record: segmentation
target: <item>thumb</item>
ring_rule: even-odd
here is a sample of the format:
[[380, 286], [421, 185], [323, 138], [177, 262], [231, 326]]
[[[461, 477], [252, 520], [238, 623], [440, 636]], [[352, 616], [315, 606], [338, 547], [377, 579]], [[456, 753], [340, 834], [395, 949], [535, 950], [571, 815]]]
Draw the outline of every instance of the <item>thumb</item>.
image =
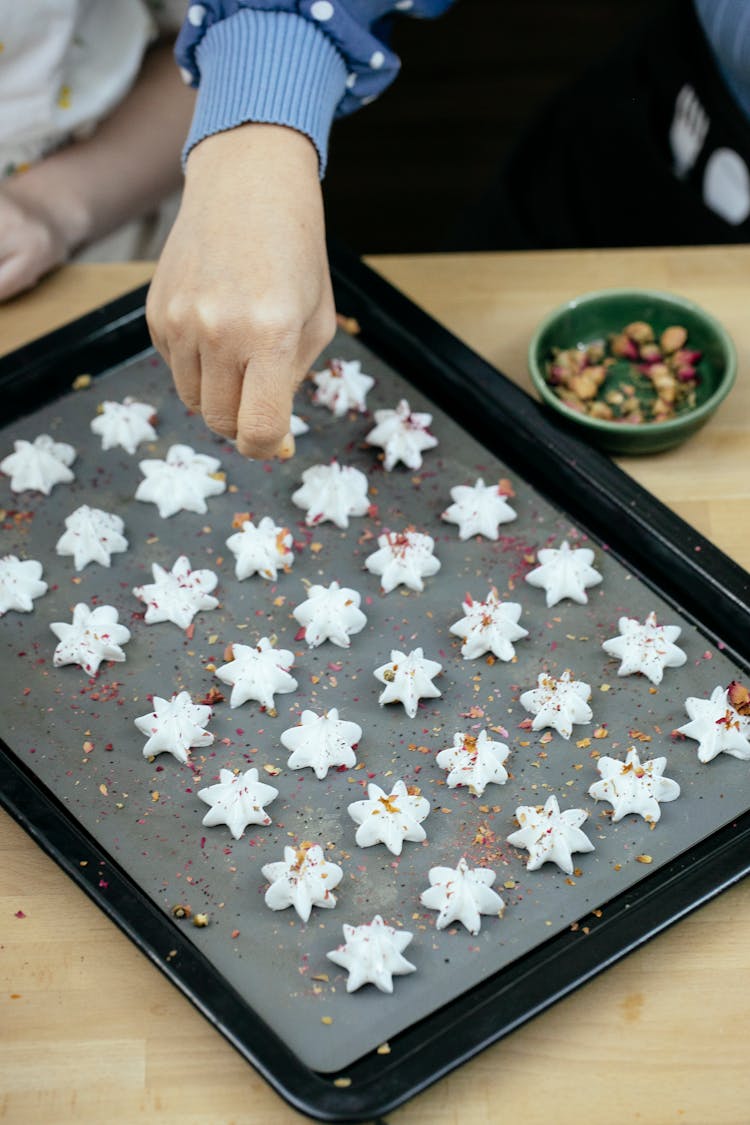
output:
[[289, 428], [292, 409], [293, 387], [294, 380], [290, 372], [283, 373], [279, 370], [278, 360], [273, 357], [258, 357], [250, 361], [245, 371], [237, 419], [236, 449], [244, 456], [260, 459], [265, 459], [276, 455], [289, 456], [293, 450], [287, 454], [283, 446], [288, 447]]

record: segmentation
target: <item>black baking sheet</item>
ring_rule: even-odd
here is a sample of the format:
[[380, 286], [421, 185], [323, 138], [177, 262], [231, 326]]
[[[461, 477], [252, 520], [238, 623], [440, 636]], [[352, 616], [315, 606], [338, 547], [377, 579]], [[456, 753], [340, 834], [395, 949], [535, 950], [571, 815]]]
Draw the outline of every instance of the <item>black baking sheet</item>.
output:
[[[338, 274], [338, 305], [362, 320], [362, 338], [340, 336], [328, 353], [361, 360], [378, 381], [368, 406], [391, 406], [406, 392], [414, 409], [433, 409], [440, 447], [426, 456], [423, 471], [384, 474], [362, 441], [372, 419], [335, 420], [301, 392], [296, 409], [312, 424], [293, 462], [275, 467], [246, 463], [179, 406], [164, 367], [150, 353], [128, 361], [145, 344], [138, 303], [83, 322], [72, 348], [58, 348], [56, 372], [62, 390], [81, 369], [118, 366], [88, 390], [64, 397], [13, 424], [14, 437], [47, 432], [78, 447], [77, 481], [45, 497], [19, 498], [32, 519], [12, 519], [3, 532], [3, 549], [41, 559], [54, 588], [31, 615], [8, 614], [2, 621], [12, 677], [2, 724], [12, 757], [42, 794], [50, 790], [108, 858], [90, 889], [116, 915], [113, 859], [148, 898], [136, 935], [253, 1060], [298, 1106], [321, 1116], [369, 1116], [403, 1097], [721, 885], [737, 877], [747, 859], [736, 820], [748, 807], [747, 764], [724, 756], [708, 766], [698, 765], [693, 742], [674, 742], [668, 732], [685, 720], [684, 701], [740, 674], [746, 654], [735, 643], [747, 627], [746, 576], [595, 454], [553, 429], [533, 404], [360, 266], [348, 262]], [[218, 740], [185, 768], [166, 755], [146, 763], [132, 719], [150, 709], [145, 695], [187, 688], [198, 698], [217, 682], [206, 669], [232, 640], [251, 643], [269, 632], [297, 653], [298, 692], [277, 698], [278, 718], [220, 703], [210, 727]], [[70, 604], [95, 596], [118, 607], [125, 623], [140, 609], [131, 587], [147, 580], [151, 561], [170, 566], [181, 552], [219, 573], [221, 609], [199, 615], [190, 640], [171, 624], [148, 627], [135, 618], [127, 662], [107, 669], [93, 685], [76, 669], [51, 670], [51, 620], [68, 620]], [[644, 758], [664, 753], [683, 791], [654, 832], [634, 817], [612, 826], [585, 793], [597, 776], [591, 750], [621, 755], [634, 738]], [[160, 455], [176, 440], [221, 458], [232, 491], [210, 501], [207, 517], [183, 513], [163, 522], [153, 506], [133, 502], [140, 457]], [[576, 858], [581, 875], [569, 880], [549, 867], [527, 874], [521, 855], [505, 844], [516, 805], [541, 803], [550, 792], [592, 811], [587, 826], [597, 852]], [[396, 980], [393, 998], [368, 989], [350, 996], [324, 952], [340, 943], [342, 923], [360, 924], [376, 913], [416, 934], [408, 952], [419, 972]], [[263, 905], [261, 865], [281, 857], [283, 845], [304, 839], [324, 843], [345, 872], [335, 911], [315, 911], [306, 928], [291, 911], [272, 913]], [[419, 786], [432, 804], [425, 846], [405, 845], [400, 861], [381, 848], [358, 849], [346, 808], [369, 779], [387, 788], [399, 777]], [[479, 936], [434, 931], [434, 914], [418, 905], [429, 867], [459, 860], [494, 868], [507, 908], [503, 920], [486, 919]], [[226, 829], [203, 829], [197, 790], [225, 766], [280, 767], [271, 825], [234, 842]], [[358, 755], [362, 767], [317, 781], [310, 771], [290, 772], [277, 736], [306, 708], [335, 707], [365, 728]], [[652, 608], [661, 620], [681, 624], [688, 661], [652, 693], [642, 677], [619, 678], [599, 646], [623, 613], [641, 618]], [[303, 469], [334, 455], [369, 472], [374, 512], [342, 532], [328, 523], [310, 532], [289, 499]], [[449, 631], [465, 591], [482, 598], [490, 585], [525, 607], [521, 623], [530, 631], [514, 665], [462, 661]], [[516, 700], [543, 667], [558, 674], [566, 666], [593, 685], [594, 721], [566, 743], [517, 728], [525, 714]], [[328, 582], [335, 578], [361, 591], [370, 621], [348, 652], [328, 645], [308, 653], [290, 611], [304, 596], [303, 579]], [[411, 523], [434, 534], [443, 568], [422, 593], [379, 595], [377, 579], [361, 569], [379, 531]], [[542, 593], [522, 582], [537, 547], [588, 534], [605, 578], [584, 608], [565, 602], [547, 611]], [[512, 780], [477, 797], [445, 788], [433, 754], [451, 743], [455, 730], [504, 727]], [[239, 584], [224, 543], [239, 510], [292, 526], [300, 548], [293, 570], [271, 585], [256, 577]], [[106, 571], [92, 565], [79, 575], [52, 551], [65, 515], [83, 501], [121, 512], [132, 547]], [[502, 527], [499, 543], [457, 540], [455, 527], [439, 521], [452, 485], [477, 478], [511, 477], [519, 519]], [[395, 649], [419, 645], [444, 664], [440, 700], [428, 701], [413, 722], [398, 708], [379, 709], [372, 670]], [[102, 452], [87, 427], [98, 402], [129, 392], [158, 406], [159, 440], [133, 458], [121, 451]], [[56, 352], [55, 338], [6, 360], [3, 376], [18, 385], [25, 366], [40, 377]], [[570, 943], [569, 924], [608, 903], [588, 938], [608, 928], [614, 948], [603, 958], [592, 941]], [[212, 916], [206, 930], [175, 926], [169, 910], [179, 900]], [[520, 992], [498, 1018], [480, 1018], [482, 995], [504, 994], [512, 978]], [[713, 871], [697, 893], [695, 847], [708, 836], [704, 860]], [[462, 1032], [444, 1052], [427, 1046], [455, 1021]], [[402, 378], [420, 383], [428, 372], [432, 402], [444, 396], [444, 413]], [[651, 902], [635, 929], [623, 918], [627, 907]], [[500, 463], [465, 432], [488, 432]], [[546, 502], [563, 478], [565, 514]], [[602, 521], [602, 488], [619, 519]], [[554, 952], [556, 972], [530, 972]], [[578, 747], [603, 723], [609, 738]], [[212, 971], [196, 986], [195, 960]], [[483, 396], [483, 411], [472, 411], [471, 390]], [[488, 390], [503, 406], [493, 418]], [[388, 1039], [390, 1055], [374, 1053]], [[462, 409], [449, 399], [459, 389]]]

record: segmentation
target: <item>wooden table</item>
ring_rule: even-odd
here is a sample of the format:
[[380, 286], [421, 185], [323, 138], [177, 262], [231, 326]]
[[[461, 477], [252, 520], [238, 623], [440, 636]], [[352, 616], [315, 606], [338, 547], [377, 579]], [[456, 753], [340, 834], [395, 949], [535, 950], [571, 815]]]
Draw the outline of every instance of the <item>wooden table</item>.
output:
[[[0, 1122], [77, 1125], [158, 1120], [163, 1125], [237, 1125], [301, 1121], [7, 816], [0, 813]], [[522, 1122], [526, 1125], [563, 1125], [584, 1120], [687, 1125], [746, 1125], [750, 1119], [748, 984], [750, 977], [750, 880], [691, 916], [389, 1117], [391, 1125]], [[526, 387], [525, 343], [542, 313], [570, 295], [600, 286], [637, 284], [674, 290], [698, 301], [722, 320], [739, 346], [739, 384], [710, 424], [683, 448], [655, 457], [624, 461], [624, 468], [745, 567], [750, 569], [750, 247], [610, 252], [574, 252], [378, 258], [372, 264], [497, 366]], [[149, 263], [67, 267], [30, 294], [0, 309], [0, 351], [7, 350], [148, 279]]]

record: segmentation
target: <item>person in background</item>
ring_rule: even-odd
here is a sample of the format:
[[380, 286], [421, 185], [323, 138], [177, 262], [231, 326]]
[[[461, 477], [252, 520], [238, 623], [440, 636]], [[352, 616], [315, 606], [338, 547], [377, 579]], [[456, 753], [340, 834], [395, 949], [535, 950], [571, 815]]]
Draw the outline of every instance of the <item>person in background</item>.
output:
[[153, 8], [141, 0], [26, 0], [0, 5], [0, 301], [34, 285], [46, 273], [85, 247], [129, 223], [114, 252], [121, 257], [150, 257], [160, 204], [181, 187], [180, 153], [196, 99], [181, 79], [171, 54], [175, 36], [185, 14], [186, 3], [154, 3]]

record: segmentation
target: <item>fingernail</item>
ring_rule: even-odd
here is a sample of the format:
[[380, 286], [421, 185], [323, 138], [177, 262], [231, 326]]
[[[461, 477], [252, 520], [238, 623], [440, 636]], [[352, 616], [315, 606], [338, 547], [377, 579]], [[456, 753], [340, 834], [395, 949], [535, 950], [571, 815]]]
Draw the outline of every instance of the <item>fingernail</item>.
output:
[[296, 447], [294, 437], [288, 433], [281, 443], [278, 450], [277, 455], [280, 460], [285, 460], [289, 459], [294, 455]]

